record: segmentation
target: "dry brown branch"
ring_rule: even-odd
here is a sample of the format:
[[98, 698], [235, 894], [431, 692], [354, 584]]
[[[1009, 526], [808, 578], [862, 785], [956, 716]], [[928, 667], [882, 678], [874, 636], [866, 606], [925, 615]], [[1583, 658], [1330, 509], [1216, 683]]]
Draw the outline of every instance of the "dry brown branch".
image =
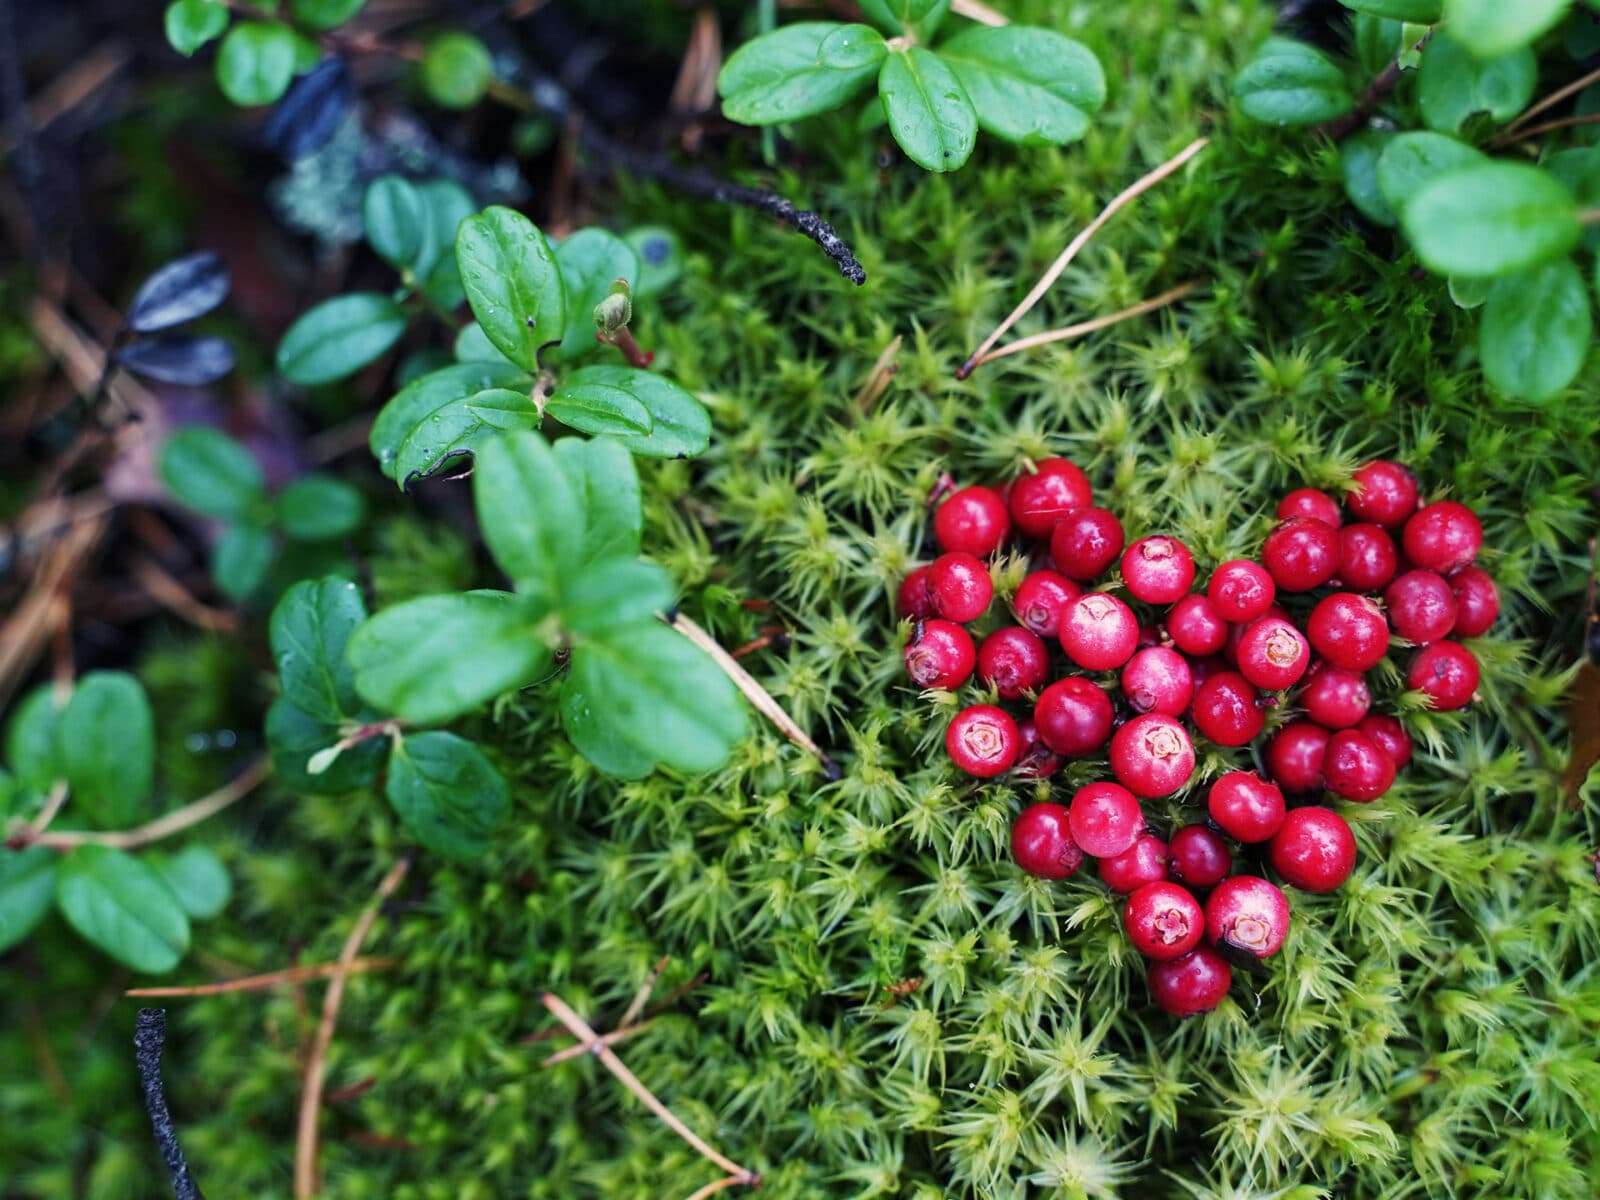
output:
[[139, 998], [199, 997], [265, 990], [284, 984], [299, 984], [331, 977], [338, 973], [354, 974], [388, 969], [398, 964], [396, 959], [373, 957], [353, 959], [347, 967], [333, 963], [287, 968], [272, 972], [203, 985], [138, 988], [125, 990], [124, 996]]
[[[554, 1053], [541, 1060], [540, 1066], [547, 1068], [592, 1052], [592, 1046], [580, 1042]], [[601, 1036], [600, 1041], [607, 1046], [614, 1046], [649, 1028], [650, 1022], [646, 1021], [616, 1029]]]
[[100, 511], [72, 523], [49, 547], [34, 572], [32, 583], [12, 614], [0, 627], [0, 706], [5, 705], [17, 684], [28, 674], [48, 641], [62, 600], [79, 572], [98, 546], [109, 525], [108, 513]]
[[1043, 345], [1073, 339], [1163, 307], [1192, 292], [1200, 285], [1200, 281], [1192, 280], [1150, 299], [1109, 315], [1020, 339], [985, 354], [973, 362], [975, 366]]
[[743, 1185], [746, 1181], [738, 1177], [730, 1175], [715, 1181], [698, 1190], [690, 1196], [687, 1200], [705, 1200], [709, 1197], [728, 1188]]
[[1497, 149], [1506, 146], [1550, 132], [1566, 128], [1582, 126], [1600, 123], [1600, 113], [1591, 113], [1558, 119], [1521, 129], [1511, 136], [1502, 135], [1490, 144]]
[[143, 825], [129, 830], [112, 832], [78, 831], [45, 832], [23, 844], [36, 844], [64, 850], [87, 844], [103, 845], [121, 849], [134, 849], [170, 836], [221, 812], [247, 795], [271, 774], [270, 758], [265, 753], [252, 761], [241, 774], [209, 795]]

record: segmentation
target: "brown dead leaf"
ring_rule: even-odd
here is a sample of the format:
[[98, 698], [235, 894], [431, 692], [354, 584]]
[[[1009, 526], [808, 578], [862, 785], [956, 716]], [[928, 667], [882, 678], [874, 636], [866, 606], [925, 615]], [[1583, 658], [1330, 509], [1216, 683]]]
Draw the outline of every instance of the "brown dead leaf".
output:
[[1573, 799], [1575, 807], [1577, 794], [1589, 772], [1600, 759], [1600, 667], [1586, 660], [1578, 670], [1567, 709], [1572, 742], [1571, 756], [1562, 781], [1563, 787]]

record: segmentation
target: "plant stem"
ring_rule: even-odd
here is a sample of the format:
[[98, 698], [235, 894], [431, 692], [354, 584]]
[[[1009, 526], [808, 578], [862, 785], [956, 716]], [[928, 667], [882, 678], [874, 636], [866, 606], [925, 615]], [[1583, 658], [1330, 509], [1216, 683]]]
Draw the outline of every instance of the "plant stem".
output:
[[134, 1045], [144, 1104], [151, 1121], [154, 1137], [170, 1176], [176, 1200], [203, 1200], [203, 1195], [189, 1172], [169, 1109], [160, 1069], [165, 1037], [165, 1009], [143, 1008], [138, 1012]]
[[1508, 136], [1518, 130], [1535, 116], [1590, 85], [1600, 80], [1600, 69], [1596, 69], [1566, 85], [1524, 111], [1505, 128], [1490, 144], [1495, 146], [1512, 139]]
[[368, 957], [354, 959], [346, 968], [337, 963], [302, 966], [210, 984], [187, 986], [159, 987], [127, 989], [123, 995], [133, 998], [188, 998], [264, 990], [283, 984], [297, 984], [331, 977], [341, 971], [350, 974], [389, 969], [398, 963], [395, 959]]
[[1350, 112], [1326, 122], [1318, 129], [1335, 144], [1355, 131], [1372, 111], [1397, 85], [1404, 72], [1400, 62], [1407, 55], [1422, 51], [1435, 32], [1431, 28], [1419, 41], [1398, 56], [1377, 76], [1365, 88]]
[[1075, 338], [1160, 308], [1194, 291], [1201, 283], [1197, 280], [1191, 280], [1150, 299], [1109, 315], [1020, 339], [982, 355], [973, 363], [974, 367], [993, 360], [1043, 345]]
[[261, 754], [239, 776], [207, 796], [148, 823], [129, 830], [113, 832], [79, 831], [45, 832], [31, 839], [31, 843], [66, 850], [89, 844], [103, 845], [121, 849], [135, 849], [175, 834], [222, 811], [247, 795], [271, 774], [270, 757]]
[[1491, 143], [1491, 147], [1502, 148], [1550, 132], [1566, 128], [1600, 123], [1600, 113], [1592, 113], [1558, 119], [1525, 128], [1517, 131], [1513, 137], [1503, 134]]

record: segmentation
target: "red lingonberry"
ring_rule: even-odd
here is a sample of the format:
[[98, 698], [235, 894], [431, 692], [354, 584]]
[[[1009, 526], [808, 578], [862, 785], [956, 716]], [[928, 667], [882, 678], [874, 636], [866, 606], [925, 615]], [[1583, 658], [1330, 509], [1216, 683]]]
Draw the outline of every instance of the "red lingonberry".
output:
[[1371, 694], [1363, 675], [1319, 661], [1308, 674], [1307, 682], [1299, 697], [1309, 719], [1330, 730], [1344, 729], [1356, 726], [1366, 716], [1371, 704]]
[[1011, 605], [1020, 623], [1043, 638], [1058, 639], [1065, 610], [1081, 593], [1081, 588], [1071, 580], [1051, 570], [1038, 570], [1027, 575], [1019, 586]]
[[1287, 899], [1275, 885], [1260, 877], [1240, 875], [1225, 880], [1212, 892], [1205, 905], [1206, 939], [1215, 945], [1226, 942], [1262, 958], [1269, 957], [1280, 948], [1287, 934], [1290, 920]]
[[1260, 560], [1271, 574], [1278, 589], [1287, 592], [1309, 591], [1327, 582], [1337, 572], [1340, 555], [1338, 530], [1320, 521], [1299, 517], [1280, 522], [1266, 537]]
[[1306, 630], [1311, 646], [1332, 665], [1348, 671], [1362, 672], [1373, 668], [1386, 654], [1389, 642], [1389, 626], [1380, 607], [1371, 598], [1350, 592], [1335, 592], [1318, 602], [1307, 621]]
[[1193, 691], [1192, 675], [1187, 660], [1176, 651], [1158, 646], [1139, 650], [1122, 670], [1121, 685], [1124, 694], [1136, 712], [1152, 712], [1175, 716], [1181, 715], [1189, 705]]
[[1326, 787], [1337, 795], [1358, 802], [1369, 802], [1384, 794], [1394, 782], [1396, 771], [1394, 761], [1365, 734], [1356, 729], [1346, 729], [1333, 734], [1326, 748], [1322, 768]]
[[1271, 573], [1257, 562], [1244, 559], [1233, 559], [1220, 564], [1213, 573], [1208, 584], [1207, 594], [1217, 613], [1225, 620], [1235, 623], [1247, 623], [1265, 615], [1275, 599], [1276, 587]]
[[1122, 725], [1113, 735], [1109, 755], [1110, 765], [1118, 780], [1136, 795], [1147, 798], [1157, 798], [1170, 795], [1185, 785], [1193, 774], [1196, 759], [1192, 742], [1185, 728], [1170, 716], [1152, 713], [1136, 717]]
[[1269, 738], [1264, 746], [1263, 757], [1269, 775], [1285, 792], [1302, 793], [1320, 791], [1323, 786], [1323, 761], [1331, 735], [1327, 730], [1308, 720], [1297, 720], [1286, 724]]
[[947, 751], [957, 767], [968, 774], [981, 778], [991, 778], [1011, 769], [1017, 759], [1020, 747], [1020, 737], [1015, 721], [1001, 709], [988, 705], [976, 705], [964, 709], [955, 716], [946, 732], [945, 743]]
[[1221, 835], [1204, 824], [1191, 824], [1181, 828], [1174, 833], [1169, 844], [1169, 874], [1172, 879], [1194, 889], [1203, 890], [1214, 886], [1228, 876], [1232, 869], [1231, 854], [1227, 843]]
[[1070, 828], [1074, 842], [1086, 853], [1099, 858], [1109, 858], [1123, 853], [1132, 847], [1146, 827], [1137, 797], [1125, 788], [1115, 783], [1100, 782], [1086, 785], [1074, 793], [1069, 810]]
[[1018, 759], [1013, 769], [1018, 777], [1025, 779], [1042, 779], [1055, 774], [1065, 761], [1044, 743], [1039, 733], [1036, 721], [1030, 717], [1018, 721], [1019, 745]]
[[1398, 556], [1392, 539], [1382, 527], [1374, 523], [1362, 522], [1342, 527], [1340, 531], [1340, 558], [1337, 576], [1343, 587], [1359, 591], [1377, 592], [1390, 582], [1398, 569]]
[[989, 605], [993, 594], [993, 584], [987, 568], [978, 558], [968, 553], [955, 552], [942, 555], [930, 564], [928, 580], [934, 610], [943, 618], [959, 622], [971, 621], [982, 615]]
[[1061, 625], [1060, 638], [1064, 651], [1074, 663], [1087, 670], [1111, 670], [1121, 667], [1134, 654], [1139, 638], [1139, 625], [1130, 608], [1119, 599], [1102, 592], [1089, 592], [1079, 596], [1069, 607]]
[[1437, 641], [1450, 633], [1457, 619], [1456, 599], [1448, 583], [1433, 570], [1415, 569], [1406, 572], [1394, 580], [1383, 593], [1393, 630], [1406, 640], [1422, 645]]
[[1354, 489], [1346, 496], [1346, 504], [1352, 513], [1363, 521], [1375, 523], [1389, 529], [1400, 527], [1417, 508], [1419, 493], [1418, 482], [1407, 468], [1397, 462], [1380, 460], [1366, 464], [1353, 474]]
[[1186, 594], [1194, 580], [1195, 568], [1192, 554], [1183, 543], [1174, 538], [1163, 536], [1154, 536], [1141, 539], [1130, 545], [1121, 557], [1121, 571], [1128, 590], [1135, 598], [1149, 604], [1165, 605], [1173, 603]]
[[1011, 831], [1011, 849], [1014, 860], [1025, 871], [1045, 879], [1058, 880], [1072, 875], [1081, 865], [1085, 854], [1073, 841], [1069, 829], [1068, 810], [1058, 803], [1041, 802], [1025, 808], [1013, 823]]
[[1170, 961], [1183, 957], [1198, 945], [1205, 930], [1205, 916], [1198, 901], [1184, 888], [1171, 882], [1159, 881], [1145, 884], [1130, 895], [1124, 905], [1124, 924], [1132, 944], [1146, 958], [1157, 961]]
[[930, 566], [924, 565], [911, 570], [901, 583], [897, 593], [897, 610], [900, 616], [921, 620], [936, 615], [932, 605], [932, 595], [929, 586]]
[[1104, 746], [1111, 733], [1114, 716], [1112, 703], [1104, 691], [1087, 678], [1069, 676], [1049, 685], [1040, 695], [1035, 705], [1034, 718], [1042, 741], [1054, 753], [1069, 757], [1079, 757], [1093, 752]]
[[1105, 572], [1122, 552], [1125, 542], [1125, 533], [1117, 516], [1103, 508], [1087, 506], [1072, 511], [1059, 522], [1051, 535], [1050, 550], [1052, 561], [1059, 572], [1069, 578], [1082, 582], [1093, 580]]
[[993, 632], [984, 638], [977, 651], [977, 670], [980, 680], [994, 686], [999, 696], [1008, 699], [1015, 699], [1027, 693], [1034, 692], [1044, 685], [1049, 673], [1049, 653], [1044, 641], [1036, 634], [1020, 626], [1007, 626]]
[[1208, 796], [1208, 812], [1213, 822], [1227, 835], [1242, 843], [1255, 843], [1269, 840], [1283, 824], [1286, 808], [1282, 791], [1274, 784], [1262, 779], [1255, 772], [1231, 771], [1222, 775], [1212, 784]]
[[1191, 708], [1191, 717], [1199, 733], [1213, 743], [1227, 747], [1243, 746], [1254, 740], [1264, 729], [1265, 717], [1258, 689], [1239, 673], [1228, 670], [1219, 670], [1211, 674], [1197, 686]]
[[[1255, 621], [1242, 624], [1230, 624], [1228, 638], [1223, 649], [1223, 653], [1230, 666], [1237, 670], [1239, 645], [1244, 635]], [[1287, 610], [1274, 603], [1263, 616], [1257, 620], [1272, 618], [1294, 624], [1293, 619]]]
[[911, 641], [906, 648], [904, 659], [907, 670], [914, 682], [923, 688], [953, 690], [961, 686], [971, 675], [975, 665], [976, 653], [971, 637], [960, 625], [947, 620], [932, 618], [918, 623]]
[[1037, 539], [1050, 537], [1057, 523], [1073, 510], [1092, 504], [1092, 489], [1086, 476], [1077, 466], [1065, 459], [1055, 458], [1038, 462], [1036, 472], [1020, 476], [1012, 483], [1008, 502], [1011, 515], [1017, 526], [1026, 536]]
[[1470, 650], [1454, 641], [1439, 641], [1421, 650], [1411, 664], [1407, 676], [1408, 687], [1425, 692], [1429, 697], [1435, 710], [1445, 711], [1463, 708], [1474, 698], [1480, 679], [1478, 662]]
[[1324, 492], [1311, 488], [1301, 488], [1290, 492], [1279, 503], [1275, 516], [1281, 520], [1297, 517], [1318, 520], [1337, 529], [1342, 524], [1342, 514], [1338, 503]]
[[1168, 870], [1168, 844], [1151, 834], [1144, 834], [1139, 837], [1131, 848], [1121, 854], [1099, 860], [1099, 873], [1102, 880], [1113, 893], [1128, 895], [1146, 884], [1166, 880]]
[[1353, 872], [1357, 855], [1355, 838], [1347, 822], [1336, 812], [1321, 806], [1308, 806], [1291, 810], [1268, 846], [1268, 858], [1274, 870], [1286, 883], [1303, 891], [1318, 893], [1333, 891], [1342, 885]]
[[1192, 952], [1176, 960], [1150, 962], [1147, 971], [1147, 982], [1153, 1001], [1166, 1013], [1179, 1017], [1189, 1017], [1213, 1011], [1226, 996], [1231, 985], [1232, 971], [1227, 961], [1207, 945], [1198, 944]]
[[1362, 719], [1356, 727], [1364, 733], [1382, 750], [1388, 755], [1395, 765], [1397, 772], [1408, 764], [1413, 754], [1413, 741], [1399, 719], [1391, 715], [1371, 714]]
[[1406, 521], [1402, 536], [1402, 544], [1407, 557], [1415, 566], [1444, 574], [1471, 563], [1482, 546], [1482, 526], [1477, 516], [1466, 506], [1454, 501], [1440, 501], [1422, 507]]
[[1212, 654], [1190, 659], [1191, 672], [1196, 689], [1215, 674], [1232, 669], [1231, 665], [1223, 655]]
[[1499, 613], [1499, 594], [1493, 579], [1482, 568], [1467, 566], [1452, 573], [1447, 580], [1456, 602], [1456, 620], [1450, 635], [1456, 638], [1466, 638], [1482, 636], [1491, 628]]
[[1169, 610], [1165, 619], [1165, 628], [1173, 644], [1186, 655], [1203, 656], [1217, 653], [1225, 646], [1230, 627], [1205, 594], [1192, 594], [1180, 598]]
[[1241, 636], [1237, 651], [1239, 671], [1253, 684], [1265, 690], [1282, 690], [1298, 682], [1309, 666], [1311, 658], [1310, 646], [1305, 637], [1292, 622], [1269, 616], [1254, 621]]
[[1011, 523], [1006, 504], [992, 487], [971, 486], [952, 493], [937, 509], [934, 516], [934, 534], [941, 548], [947, 552], [961, 552], [984, 558], [996, 552], [1004, 542], [1010, 531]]

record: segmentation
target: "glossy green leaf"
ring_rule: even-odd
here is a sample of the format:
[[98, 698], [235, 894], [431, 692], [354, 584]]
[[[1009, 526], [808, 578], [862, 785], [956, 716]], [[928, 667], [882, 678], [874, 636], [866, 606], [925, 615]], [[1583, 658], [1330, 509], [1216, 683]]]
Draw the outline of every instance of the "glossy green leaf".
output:
[[1452, 276], [1447, 279], [1447, 288], [1452, 300], [1458, 307], [1469, 310], [1480, 307], [1486, 300], [1494, 281], [1490, 279], [1466, 278]]
[[155, 871], [135, 857], [111, 847], [88, 845], [75, 848], [60, 865], [56, 883], [56, 903], [65, 920], [85, 939], [112, 958], [142, 973], [163, 973], [176, 966], [190, 946], [189, 918], [171, 888]]
[[925, 43], [937, 29], [948, 12], [952, 0], [860, 0], [859, 6], [866, 18], [891, 35], [907, 35]]
[[544, 438], [535, 432], [509, 433], [491, 440], [481, 449], [473, 480], [474, 501], [482, 534], [496, 562], [519, 589], [550, 597], [559, 595], [563, 582], [578, 565], [584, 540], [584, 515], [579, 499]]
[[1472, 277], [1496, 276], [1524, 269], [1564, 256], [1576, 245], [1582, 233], [1573, 194], [1548, 172], [1525, 164], [1498, 161], [1458, 168], [1428, 181], [1402, 209], [1402, 225], [1419, 259], [1435, 272]]
[[[1600, 147], [1574, 147], [1548, 155], [1540, 164], [1573, 193], [1581, 210], [1600, 207]], [[1600, 225], [1585, 225], [1581, 243], [1590, 252], [1600, 250]]]
[[13, 708], [6, 734], [6, 761], [20, 784], [42, 793], [48, 791], [53, 783], [64, 777], [57, 739], [63, 703], [57, 706], [54, 684], [42, 684], [31, 691]]
[[229, 100], [240, 106], [258, 106], [274, 103], [285, 93], [295, 75], [300, 42], [291, 26], [275, 21], [244, 21], [234, 26], [223, 39], [216, 58], [215, 71], [220, 88]]
[[427, 292], [442, 306], [453, 311], [463, 300], [459, 294], [453, 300], [441, 295], [452, 287], [459, 291], [460, 281], [454, 247], [460, 224], [477, 211], [477, 205], [468, 191], [454, 180], [438, 179], [414, 185], [423, 205], [425, 231], [414, 266], [417, 276], [428, 281]]
[[568, 374], [551, 399], [550, 412], [556, 416], [556, 402], [582, 396], [592, 399], [608, 391], [620, 394], [613, 398], [620, 405], [624, 396], [636, 401], [651, 417], [651, 430], [648, 435], [621, 437], [621, 443], [633, 453], [650, 457], [690, 457], [703, 452], [710, 443], [710, 419], [701, 403], [680, 385], [663, 375], [645, 370], [618, 365], [607, 364], [584, 367]]
[[[413, 478], [434, 474], [448, 459], [475, 453], [480, 443], [496, 429], [467, 406], [479, 394], [500, 388], [529, 394], [534, 382], [528, 371], [503, 361], [496, 363], [469, 362], [443, 368], [409, 384], [386, 404], [375, 421], [369, 441], [383, 473], [405, 489]], [[536, 418], [528, 427], [537, 428]]]
[[1357, 63], [1362, 73], [1368, 77], [1376, 76], [1386, 69], [1406, 47], [1402, 40], [1404, 25], [1401, 21], [1377, 17], [1366, 13], [1357, 13], [1354, 18], [1354, 41]]
[[727, 118], [743, 124], [766, 125], [798, 119], [836, 108], [862, 91], [878, 73], [877, 62], [846, 68], [828, 66], [820, 59], [823, 42], [844, 26], [823, 22], [799, 22], [753, 39], [734, 52], [721, 68], [716, 85]]
[[569, 362], [600, 349], [595, 337], [594, 307], [605, 298], [613, 281], [620, 278], [633, 282], [641, 272], [637, 254], [627, 242], [604, 230], [591, 228], [578, 231], [554, 248], [567, 305], [566, 324], [560, 347], [562, 360]]
[[623, 780], [641, 779], [655, 769], [656, 761], [628, 740], [618, 725], [606, 719], [606, 714], [595, 705], [569, 675], [563, 682], [559, 699], [559, 710], [563, 730], [577, 751], [604, 774]]
[[1390, 136], [1381, 153], [1377, 166], [1377, 182], [1380, 197], [1397, 215], [1422, 186], [1432, 179], [1461, 167], [1490, 161], [1482, 152], [1453, 137], [1425, 131], [1409, 131]]
[[352, 581], [336, 578], [300, 581], [287, 589], [274, 608], [269, 629], [271, 647], [284, 697], [312, 718], [332, 726], [356, 716], [361, 707], [354, 685], [354, 671], [344, 655], [351, 636], [368, 616], [360, 591]]
[[1508, 397], [1539, 404], [1561, 393], [1582, 371], [1593, 339], [1593, 326], [1587, 290], [1582, 274], [1572, 260], [1563, 258], [1529, 270], [1495, 280], [1484, 304], [1479, 329], [1480, 356], [1486, 379], [1495, 390]]
[[1354, 100], [1341, 69], [1330, 59], [1314, 47], [1288, 38], [1270, 37], [1252, 61], [1236, 77], [1233, 91], [1240, 111], [1252, 119], [1281, 126], [1317, 124], [1345, 114], [1354, 106]]
[[546, 404], [547, 414], [574, 429], [593, 434], [612, 434], [624, 436], [646, 435], [652, 432], [654, 425], [653, 417], [640, 400], [627, 390], [606, 384], [578, 382], [559, 387]]
[[243, 445], [215, 429], [191, 425], [172, 434], [162, 446], [159, 466], [162, 480], [180, 503], [206, 516], [237, 522], [248, 519], [265, 504], [265, 478], [254, 456]]
[[290, 0], [290, 11], [298, 24], [315, 31], [323, 31], [336, 28], [353, 18], [363, 7], [367, 0]]
[[465, 109], [473, 106], [482, 98], [493, 78], [493, 60], [486, 46], [476, 36], [458, 31], [453, 31], [436, 36], [427, 46], [421, 65], [420, 76], [424, 90], [435, 103], [450, 109]]
[[502, 826], [511, 811], [510, 794], [506, 780], [473, 743], [446, 732], [427, 732], [406, 737], [395, 749], [390, 762], [386, 790], [388, 798], [403, 824], [427, 850], [464, 862], [480, 857], [492, 847], [492, 835]]
[[50, 848], [38, 846], [15, 850], [0, 845], [0, 955], [27, 937], [50, 910], [55, 894], [58, 853]]
[[662, 293], [681, 276], [683, 253], [680, 239], [674, 231], [664, 226], [636, 226], [627, 232], [623, 238], [634, 248], [640, 263], [639, 276], [634, 285], [633, 291], [636, 299], [642, 299]]
[[985, 131], [1022, 145], [1063, 144], [1080, 139], [1089, 127], [1091, 116], [1103, 106], [1106, 96], [1105, 78], [1099, 62], [1088, 48], [1051, 30], [1021, 26], [988, 27], [973, 25], [939, 47], [937, 56], [952, 69], [976, 109], [978, 123]]
[[265, 732], [272, 758], [274, 781], [287, 791], [313, 795], [341, 795], [370, 786], [377, 778], [389, 750], [390, 740], [381, 736], [365, 740], [343, 751], [322, 772], [311, 774], [308, 768], [312, 758], [335, 744], [342, 737], [338, 727], [316, 720], [285, 699], [280, 697], [267, 709]]
[[164, 31], [170, 45], [179, 53], [187, 57], [224, 32], [230, 21], [230, 11], [218, 0], [175, 0], [167, 6], [164, 16]]
[[564, 588], [559, 616], [563, 627], [577, 634], [603, 637], [609, 629], [626, 625], [639, 625], [668, 610], [674, 602], [676, 593], [671, 576], [659, 566], [636, 558], [626, 559], [613, 558], [594, 562], [589, 568], [577, 572]]
[[889, 55], [879, 75], [879, 87], [891, 132], [909, 159], [931, 171], [946, 171], [958, 168], [969, 158], [976, 141], [977, 115], [971, 101], [952, 69], [930, 51], [917, 46]]
[[203, 845], [191, 844], [172, 856], [158, 851], [144, 855], [144, 860], [169, 887], [191, 919], [208, 919], [219, 915], [226, 907], [232, 895], [232, 881], [225, 867], [215, 853]]
[[458, 334], [453, 345], [454, 359], [458, 362], [486, 362], [498, 364], [506, 364], [510, 361], [490, 342], [478, 322], [474, 321], [465, 325]]
[[585, 515], [582, 552], [585, 563], [614, 558], [630, 558], [639, 554], [642, 530], [642, 504], [639, 480], [632, 455], [617, 440], [564, 438], [555, 443], [552, 450]]
[[466, 412], [486, 426], [500, 431], [536, 430], [543, 423], [529, 393], [507, 389], [490, 389], [473, 394], [465, 402]]
[[1497, 122], [1506, 122], [1521, 112], [1533, 95], [1538, 72], [1534, 52], [1524, 47], [1489, 60], [1477, 59], [1443, 30], [1432, 38], [1423, 52], [1418, 83], [1420, 109], [1425, 123], [1434, 130], [1454, 134], [1473, 114], [1486, 113]]
[[213, 552], [212, 573], [218, 589], [231, 599], [242, 600], [253, 594], [264, 581], [276, 555], [276, 544], [270, 530], [260, 526], [242, 524], [231, 526], [223, 533]]
[[1443, 0], [1339, 0], [1345, 7], [1358, 12], [1399, 21], [1432, 24], [1441, 18]]
[[391, 174], [378, 177], [367, 186], [363, 198], [363, 221], [366, 238], [376, 253], [396, 269], [410, 268], [416, 261], [428, 236], [427, 219], [422, 195], [409, 181], [400, 176]]
[[538, 367], [538, 350], [545, 344], [558, 343], [563, 336], [567, 308], [557, 261], [544, 235], [525, 217], [509, 208], [491, 207], [461, 223], [456, 242], [456, 254], [463, 286], [474, 314], [488, 339], [512, 362], [533, 371]]
[[61, 771], [71, 788], [72, 804], [106, 827], [118, 827], [139, 820], [153, 787], [155, 747], [154, 720], [144, 689], [132, 675], [118, 671], [95, 671], [80, 677], [57, 725], [57, 753]]
[[274, 500], [279, 525], [289, 537], [307, 541], [328, 541], [346, 537], [360, 527], [366, 516], [365, 501], [360, 491], [350, 485], [326, 475], [312, 474], [295, 481], [283, 489]]
[[290, 327], [277, 348], [276, 365], [279, 372], [290, 381], [304, 385], [316, 385], [343, 379], [378, 359], [401, 337], [407, 325], [407, 315], [391, 297], [377, 293], [351, 293], [329, 299], [307, 311]]
[[849, 70], [880, 65], [888, 50], [885, 40], [881, 34], [870, 26], [862, 24], [847, 24], [836, 27], [820, 43], [818, 49], [818, 62], [823, 66], [837, 70]]
[[1482, 58], [1494, 58], [1529, 45], [1563, 18], [1571, 7], [1572, 0], [1443, 0], [1443, 14], [1451, 37]]
[[1392, 134], [1373, 130], [1350, 135], [1340, 146], [1340, 163], [1347, 196], [1358, 210], [1369, 219], [1380, 225], [1391, 226], [1396, 225], [1399, 219], [1383, 198], [1378, 182], [1378, 162]]

